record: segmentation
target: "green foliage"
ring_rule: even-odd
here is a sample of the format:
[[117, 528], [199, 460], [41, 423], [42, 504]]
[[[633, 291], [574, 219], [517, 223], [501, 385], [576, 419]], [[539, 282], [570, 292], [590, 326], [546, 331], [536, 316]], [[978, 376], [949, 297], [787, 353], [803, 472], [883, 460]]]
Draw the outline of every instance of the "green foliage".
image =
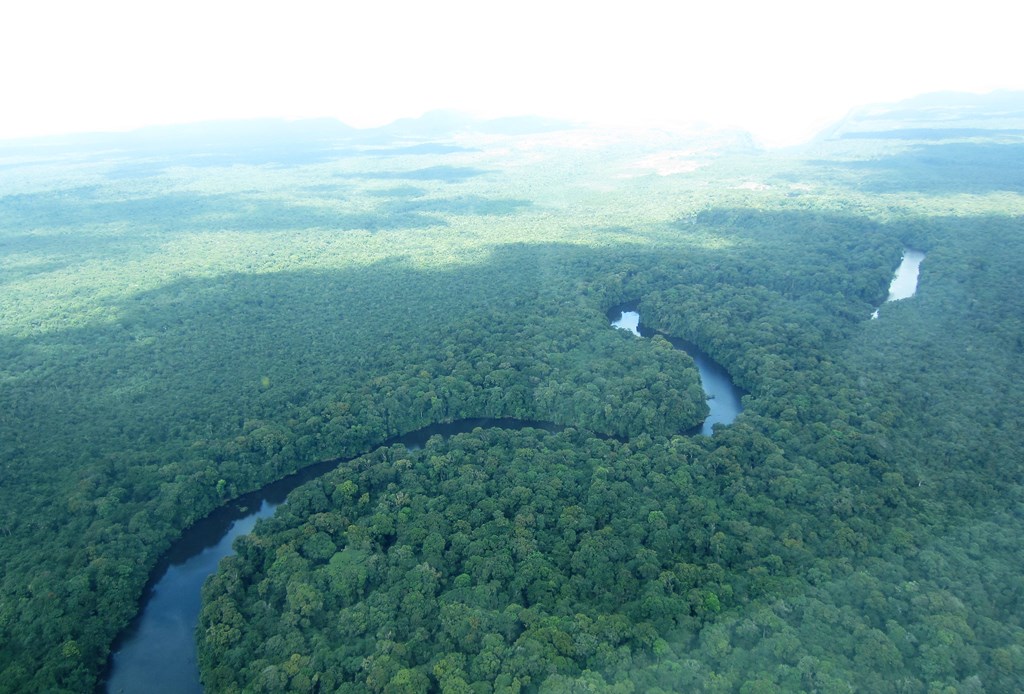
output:
[[[304, 142], [288, 150], [219, 144], [199, 153], [34, 150], [0, 152], [0, 502], [0, 691], [89, 691], [160, 554], [183, 529], [228, 499], [321, 459], [360, 457], [391, 436], [437, 422], [480, 416], [546, 420], [571, 427], [560, 435], [480, 431], [417, 451], [377, 450], [302, 489], [223, 565], [203, 594], [203, 676], [209, 690], [444, 691], [1016, 691], [1024, 687], [1021, 552], [1022, 310], [1017, 280], [1024, 270], [1018, 147], [947, 132], [947, 139], [821, 141], [807, 152], [692, 158], [673, 176], [647, 174], [666, 152], [694, 151], [694, 143], [655, 138], [594, 144], [494, 135], [442, 143], [399, 140], [377, 150]], [[706, 413], [691, 361], [662, 340], [639, 340], [606, 326], [607, 308], [638, 299], [645, 324], [701, 345], [749, 392], [741, 419], [704, 440], [679, 437]], [[892, 271], [904, 245], [926, 250], [918, 296], [880, 307]]]
[[[203, 670], [222, 673], [225, 663], [241, 662], [284, 630], [299, 627], [317, 669], [311, 676], [323, 681], [358, 682], [369, 692], [412, 682], [461, 682], [472, 688], [504, 679], [532, 689], [555, 674], [567, 676], [651, 663], [669, 647], [655, 635], [693, 629], [723, 608], [717, 595], [727, 596], [728, 603], [745, 598], [737, 589], [723, 584], [708, 547], [692, 539], [704, 533], [709, 519], [684, 512], [679, 489], [667, 479], [700, 446], [679, 438], [641, 445], [598, 439], [572, 429], [562, 434], [479, 429], [409, 454], [401, 447], [383, 449], [347, 464], [297, 493], [256, 534], [240, 541], [240, 551], [205, 589], [206, 605], [200, 624]], [[347, 480], [370, 493], [368, 505], [348, 496], [307, 521], [305, 499], [323, 486], [342, 486]], [[323, 560], [281, 564], [326, 525], [336, 529], [330, 541], [346, 548]], [[261, 657], [239, 672], [233, 686], [245, 687], [266, 668], [284, 663]], [[231, 642], [220, 637], [225, 610], [243, 617], [242, 638]], [[656, 528], [675, 540], [656, 548], [649, 521], [653, 515]], [[701, 490], [717, 486], [711, 475], [694, 470]], [[367, 663], [385, 663], [397, 670], [389, 679]], [[718, 517], [726, 522], [734, 515], [724, 507]]]

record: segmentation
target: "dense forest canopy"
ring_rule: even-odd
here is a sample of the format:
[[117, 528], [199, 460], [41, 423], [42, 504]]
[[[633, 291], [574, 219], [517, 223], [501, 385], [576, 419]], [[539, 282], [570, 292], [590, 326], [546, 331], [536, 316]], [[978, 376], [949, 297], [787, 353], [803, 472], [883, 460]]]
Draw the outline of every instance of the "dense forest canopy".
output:
[[[102, 672], [114, 639], [135, 612], [151, 568], [182, 530], [228, 500], [321, 459], [356, 458], [297, 491], [208, 582], [198, 634], [204, 683], [212, 691], [898, 691], [1016, 691], [1024, 688], [1023, 461], [1016, 436], [1024, 422], [1024, 313], [1018, 279], [1024, 271], [1020, 120], [1003, 100], [988, 121], [983, 108], [914, 103], [851, 121], [802, 149], [760, 153], [741, 133], [676, 135], [583, 130], [535, 119], [474, 122], [445, 114], [366, 132], [326, 122], [205, 126], [0, 147], [0, 553], [0, 691], [90, 691]], [[692, 360], [660, 338], [640, 339], [607, 326], [606, 311], [634, 301], [651, 328], [694, 342], [721, 363], [747, 392], [743, 416], [711, 437], [682, 437], [707, 411]], [[465, 417], [510, 417], [563, 424], [562, 433], [479, 430], [412, 451], [377, 446], [395, 434]], [[926, 251], [917, 296], [879, 307], [905, 247]]]

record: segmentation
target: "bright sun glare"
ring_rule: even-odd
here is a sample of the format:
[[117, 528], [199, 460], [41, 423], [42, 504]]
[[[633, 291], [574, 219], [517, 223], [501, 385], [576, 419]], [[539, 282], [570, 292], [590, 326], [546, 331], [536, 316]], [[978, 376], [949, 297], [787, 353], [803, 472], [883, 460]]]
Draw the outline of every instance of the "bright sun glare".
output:
[[981, 0], [968, 6], [946, 2], [852, 3], [726, 1], [699, 8], [644, 1], [612, 6], [578, 2], [400, 2], [353, 4], [301, 0], [287, 4], [182, 1], [162, 4], [101, 0], [90, 3], [42, 2], [12, 4], [0, 22], [0, 56], [5, 107], [0, 112], [0, 139], [89, 130], [124, 130], [150, 124], [247, 117], [335, 117], [355, 126], [376, 125], [436, 108], [454, 108], [489, 116], [531, 113], [606, 123], [672, 126], [699, 121], [746, 128], [768, 145], [799, 141], [861, 103], [897, 100], [933, 90], [985, 91], [1024, 86], [1015, 33], [1021, 11], [1000, 0]]

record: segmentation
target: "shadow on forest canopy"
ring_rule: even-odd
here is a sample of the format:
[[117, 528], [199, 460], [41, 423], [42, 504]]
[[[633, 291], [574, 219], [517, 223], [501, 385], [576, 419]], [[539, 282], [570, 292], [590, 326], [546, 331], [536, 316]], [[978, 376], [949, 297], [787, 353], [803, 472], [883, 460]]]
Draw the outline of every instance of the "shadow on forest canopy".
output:
[[999, 191], [1024, 192], [1024, 144], [971, 143], [965, 142], [914, 146], [903, 152], [874, 160], [841, 162], [827, 160], [812, 162], [828, 168], [843, 168], [863, 174], [861, 187], [869, 192], [880, 193], [914, 192], [944, 194], [959, 193], [981, 194]]
[[491, 171], [474, 167], [444, 166], [441, 165], [417, 169], [393, 171], [378, 171], [347, 173], [341, 173], [334, 175], [339, 178], [352, 179], [413, 180], [426, 180], [450, 182], [459, 182], [491, 172]]

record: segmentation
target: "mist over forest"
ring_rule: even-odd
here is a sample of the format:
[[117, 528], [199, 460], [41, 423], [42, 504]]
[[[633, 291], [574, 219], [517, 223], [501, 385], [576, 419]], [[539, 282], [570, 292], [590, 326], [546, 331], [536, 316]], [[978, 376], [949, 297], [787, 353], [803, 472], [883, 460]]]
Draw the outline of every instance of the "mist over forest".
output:
[[[363, 130], [330, 119], [215, 122], [0, 142], [0, 692], [105, 692], [130, 623], [145, 609], [187, 530], [252, 493], [318, 463], [323, 467], [234, 545], [203, 585], [189, 663], [165, 662], [209, 692], [942, 692], [1024, 691], [1024, 462], [1019, 439], [1024, 413], [1024, 93], [940, 94], [858, 109], [802, 146], [768, 150], [744, 131], [696, 128], [683, 132], [595, 127], [540, 117], [478, 119], [450, 110]], [[742, 413], [707, 436], [694, 433], [710, 411], [697, 366], [680, 341], [693, 344], [723, 368], [742, 397]], [[908, 250], [923, 254], [913, 296], [888, 302], [890, 283]], [[645, 337], [612, 327], [608, 315], [625, 306], [639, 313]], [[478, 419], [486, 423], [456, 434], [436, 426]], [[395, 442], [425, 429], [422, 447]], [[156, 691], [154, 682], [134, 681], [124, 691]]]

